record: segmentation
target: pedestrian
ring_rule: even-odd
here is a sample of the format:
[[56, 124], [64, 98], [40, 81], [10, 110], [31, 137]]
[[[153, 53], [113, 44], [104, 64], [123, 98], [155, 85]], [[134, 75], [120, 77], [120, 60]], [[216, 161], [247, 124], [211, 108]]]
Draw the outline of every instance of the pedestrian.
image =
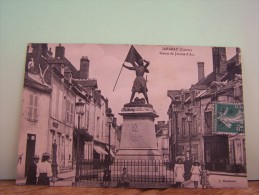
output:
[[42, 159], [41, 162], [38, 163], [37, 170], [37, 185], [48, 185], [49, 187], [50, 183], [50, 178], [52, 175], [52, 171], [50, 163], [48, 161], [50, 157], [51, 156], [47, 153], [43, 153], [42, 155]]
[[189, 157], [186, 157], [186, 158], [183, 163], [184, 165], [185, 172], [184, 177], [185, 181], [186, 181], [190, 180], [191, 176], [191, 172], [192, 164], [193, 164]]
[[32, 157], [32, 161], [29, 166], [28, 173], [27, 171], [26, 185], [36, 185], [37, 183], [37, 179], [36, 175], [37, 169], [37, 164], [39, 161], [39, 156], [37, 155], [33, 155]]
[[209, 188], [210, 186], [209, 180], [208, 179], [208, 175], [209, 175], [204, 164], [203, 166], [202, 164], [201, 169], [201, 174], [200, 172], [201, 178], [200, 183], [202, 186], [202, 188]]
[[129, 187], [129, 174], [128, 174], [125, 166], [123, 169], [123, 172], [119, 181], [117, 185], [117, 187]]
[[191, 181], [193, 181], [195, 189], [196, 188], [198, 187], [198, 184], [200, 180], [200, 174], [201, 170], [200, 163], [197, 161], [195, 161], [191, 169], [191, 175], [192, 173], [191, 177]]
[[174, 167], [174, 172], [176, 187], [179, 188], [183, 187], [182, 184], [184, 181], [184, 175], [185, 171], [184, 169], [184, 165], [182, 161], [182, 158], [178, 158], [176, 161], [176, 163]]
[[109, 166], [108, 168], [105, 168], [103, 178], [103, 187], [109, 187], [109, 186], [111, 182], [111, 170], [109, 170]]

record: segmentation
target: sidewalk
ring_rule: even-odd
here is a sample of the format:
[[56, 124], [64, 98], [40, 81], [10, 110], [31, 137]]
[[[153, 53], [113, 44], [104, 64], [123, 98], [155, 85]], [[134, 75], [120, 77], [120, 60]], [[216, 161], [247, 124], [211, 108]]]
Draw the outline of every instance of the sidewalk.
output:
[[224, 172], [212, 171], [208, 171], [209, 174], [214, 175], [230, 176], [243, 177], [247, 177], [247, 173], [236, 173]]
[[[68, 171], [61, 173], [59, 173], [57, 179], [56, 177], [54, 184], [52, 180], [50, 182], [50, 186], [72, 186], [72, 182], [74, 181], [75, 177], [75, 170], [70, 170], [72, 171]], [[23, 179], [17, 179], [16, 182], [17, 185], [25, 185], [26, 183], [26, 178], [21, 178]]]
[[[248, 184], [246, 176], [246, 174], [242, 173], [231, 173], [221, 172], [209, 171], [208, 179], [212, 188], [246, 188]], [[193, 181], [189, 180], [184, 182], [184, 188], [194, 188], [194, 184]], [[202, 188], [202, 186], [200, 184], [200, 182], [198, 182], [198, 188]]]
[[75, 170], [70, 170], [72, 171], [68, 171], [61, 173], [59, 173], [57, 178], [56, 179], [55, 183], [51, 182], [51, 186], [72, 186], [72, 182], [74, 182], [75, 176]]
[[65, 180], [68, 179], [74, 178], [75, 176], [75, 170], [71, 170], [69, 171], [68, 171], [61, 173], [58, 174], [58, 178], [61, 178]]

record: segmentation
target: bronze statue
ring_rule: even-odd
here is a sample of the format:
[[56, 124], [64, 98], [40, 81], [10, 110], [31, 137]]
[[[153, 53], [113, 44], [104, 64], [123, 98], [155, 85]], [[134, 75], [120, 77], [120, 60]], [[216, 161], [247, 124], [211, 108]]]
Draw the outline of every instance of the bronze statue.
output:
[[[136, 92], [140, 93], [144, 93], [143, 94], [146, 100], [147, 104], [149, 104], [149, 102], [147, 94], [148, 89], [147, 91], [146, 81], [143, 76], [144, 76], [145, 71], [147, 73], [149, 73], [149, 70], [146, 68], [149, 66], [150, 62], [143, 59], [138, 59], [137, 62], [132, 63], [133, 67], [126, 66], [124, 63], [123, 66], [124, 67], [130, 70], [135, 70], [136, 74], [136, 77], [133, 84], [132, 90], [132, 94], [130, 99], [130, 103], [132, 102]], [[144, 62], [146, 63], [144, 66]]]

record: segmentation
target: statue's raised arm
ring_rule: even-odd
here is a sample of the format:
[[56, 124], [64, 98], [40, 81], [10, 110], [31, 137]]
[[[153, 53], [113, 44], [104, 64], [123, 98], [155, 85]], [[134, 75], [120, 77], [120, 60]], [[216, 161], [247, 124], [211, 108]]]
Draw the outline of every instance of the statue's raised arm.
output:
[[135, 68], [133, 67], [126, 66], [124, 63], [123, 66], [124, 67], [130, 70], [135, 70]]
[[149, 73], [149, 70], [147, 68], [150, 64], [150, 62], [143, 59], [143, 61], [147, 64], [145, 65], [146, 71], [144, 72]]

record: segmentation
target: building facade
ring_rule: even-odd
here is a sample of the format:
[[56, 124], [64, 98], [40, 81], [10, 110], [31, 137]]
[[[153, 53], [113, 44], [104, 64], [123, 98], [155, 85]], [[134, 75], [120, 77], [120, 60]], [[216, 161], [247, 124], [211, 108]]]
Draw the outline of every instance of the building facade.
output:
[[[95, 160], [93, 159], [103, 160], [107, 158], [110, 149], [110, 154], [114, 156], [115, 148], [115, 133], [117, 129], [116, 119], [115, 117], [109, 129], [108, 120], [108, 99], [103, 96], [98, 88], [97, 79], [89, 79], [89, 69], [90, 61], [85, 55], [81, 58], [79, 71], [65, 56], [65, 47], [59, 44], [55, 49], [55, 56], [53, 56], [53, 52], [49, 49], [47, 44], [28, 44], [25, 72], [24, 89], [22, 97], [22, 110], [19, 146], [19, 153], [17, 165], [17, 179], [26, 178], [28, 167], [32, 160], [32, 156], [36, 154], [40, 156], [45, 152], [50, 153], [52, 166], [59, 173], [67, 169], [71, 170], [76, 163], [76, 157], [79, 153], [80, 160]], [[84, 114], [79, 117], [76, 111], [76, 103], [80, 101], [84, 103]], [[79, 149], [77, 143], [77, 135], [79, 135]]]
[[49, 133], [48, 135], [49, 116], [51, 89], [49, 85], [42, 83], [39, 76], [31, 73], [33, 67], [30, 67], [30, 70], [26, 68], [24, 83], [24, 89], [22, 95], [22, 109], [20, 125], [18, 154], [17, 167], [17, 173], [16, 178], [21, 179], [27, 176], [28, 172], [29, 165], [31, 164], [33, 155], [40, 155], [45, 152], [49, 150], [48, 144]]
[[168, 91], [168, 95], [172, 100], [168, 110], [169, 119], [170, 141], [170, 153], [172, 161], [178, 156], [183, 156], [194, 161], [198, 161], [206, 165], [209, 170], [219, 171], [240, 172], [245, 172], [246, 161], [245, 156], [245, 147], [243, 107], [241, 66], [240, 59], [240, 53], [238, 47], [236, 50], [236, 55], [228, 61], [226, 59], [226, 48], [212, 48], [213, 68], [213, 72], [204, 78], [204, 63], [198, 62], [198, 82], [187, 89], [183, 90], [172, 90]]

